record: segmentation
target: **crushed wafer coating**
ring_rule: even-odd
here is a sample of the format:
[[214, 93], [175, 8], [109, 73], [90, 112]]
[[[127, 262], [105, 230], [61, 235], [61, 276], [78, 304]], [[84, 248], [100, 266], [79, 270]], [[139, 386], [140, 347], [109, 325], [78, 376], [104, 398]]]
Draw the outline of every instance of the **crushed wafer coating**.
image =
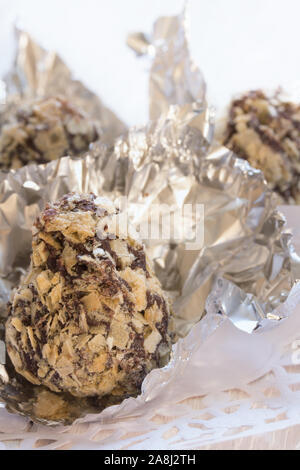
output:
[[283, 200], [289, 203], [300, 203], [300, 105], [283, 101], [278, 94], [273, 97], [269, 97], [261, 91], [251, 91], [233, 102], [230, 109], [229, 120], [223, 144], [234, 152], [240, 157], [245, 159], [255, 168], [262, 170], [270, 187], [280, 195]]
[[77, 396], [133, 395], [139, 392], [142, 381], [150, 370], [165, 365], [170, 353], [169, 322], [169, 307], [158, 280], [153, 273], [142, 244], [129, 235], [125, 236], [121, 228], [119, 211], [110, 200], [92, 195], [69, 194], [53, 204], [48, 204], [36, 222], [33, 236], [31, 268], [13, 298], [6, 326], [6, 344], [8, 353], [16, 370], [33, 384], [42, 385], [55, 392], [65, 391]]
[[35, 101], [19, 109], [15, 115], [10, 117], [9, 121], [3, 125], [0, 134], [0, 169], [4, 170], [15, 169], [19, 168], [30, 163], [46, 163], [64, 156], [75, 156], [80, 154], [89, 150], [89, 145], [98, 139], [100, 132], [94, 122], [80, 110], [76, 108], [64, 99], [55, 97], [39, 101]]

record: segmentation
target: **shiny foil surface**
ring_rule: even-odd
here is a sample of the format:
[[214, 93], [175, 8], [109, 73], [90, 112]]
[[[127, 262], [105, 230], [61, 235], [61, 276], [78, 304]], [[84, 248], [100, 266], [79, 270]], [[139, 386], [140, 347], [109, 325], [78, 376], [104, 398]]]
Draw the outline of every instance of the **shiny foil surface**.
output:
[[[141, 397], [128, 399], [120, 405], [107, 399], [80, 400], [61, 393], [65, 414], [54, 422], [70, 423], [77, 418], [92, 414], [93, 420], [118, 419], [137, 408], [145, 414], [159, 396], [161, 401], [180, 398], [191, 391], [192, 381], [185, 380], [185, 392], [180, 385], [181, 370], [183, 366], [192, 374], [208, 367], [199, 362], [198, 351], [229, 320], [232, 328], [254, 337], [282, 323], [300, 299], [299, 277], [300, 263], [292, 245], [292, 236], [285, 228], [285, 219], [276, 209], [277, 199], [267, 188], [263, 175], [213, 140], [214, 116], [206, 101], [204, 78], [190, 58], [185, 13], [178, 17], [160, 18], [156, 23], [151, 37], [136, 33], [128, 38], [128, 44], [139, 54], [149, 54], [152, 61], [150, 76], [150, 122], [144, 127], [125, 130], [123, 125], [78, 83], [71, 80], [70, 73], [55, 55], [48, 55], [34, 44], [27, 34], [23, 33], [16, 67], [9, 80], [8, 91], [24, 90], [42, 95], [56, 84], [58, 75], [63, 90], [70, 83], [74, 100], [88, 98], [91, 113], [100, 119], [110, 138], [107, 142], [98, 142], [84, 158], [65, 157], [45, 165], [30, 165], [19, 170], [0, 174], [0, 276], [1, 316], [5, 322], [7, 300], [30, 263], [32, 222], [48, 200], [53, 201], [68, 192], [90, 192], [115, 198], [126, 195], [131, 222], [136, 225], [142, 224], [149, 209], [157, 204], [169, 204], [174, 213], [182, 210], [184, 204], [203, 205], [204, 221], [192, 218], [194, 226], [204, 222], [204, 243], [196, 249], [186, 250], [187, 239], [144, 240], [163, 286], [173, 300], [176, 330], [179, 341], [173, 348], [173, 359], [164, 369], [151, 372], [145, 381]], [[29, 416], [34, 420], [54, 424], [39, 418], [36, 403], [44, 388], [31, 385], [15, 373], [8, 359], [4, 357], [3, 326], [0, 347], [0, 397], [9, 410]], [[36, 63], [41, 60], [50, 74], [37, 77]], [[215, 349], [219, 349], [219, 367], [222, 367], [222, 348], [226, 346], [218, 336]], [[241, 352], [246, 364], [252, 353], [246, 349]], [[202, 391], [207, 392], [210, 388], [208, 380]], [[178, 392], [173, 392], [178, 379]]]
[[114, 139], [126, 130], [126, 125], [109, 109], [103, 104], [100, 98], [79, 81], [73, 78], [71, 71], [56, 52], [46, 50], [36, 43], [34, 39], [25, 31], [16, 30], [17, 51], [13, 66], [7, 75], [3, 80], [6, 96], [1, 98], [0, 109], [0, 127], [19, 106], [36, 99], [41, 99], [56, 96], [61, 96], [67, 99], [94, 118], [102, 132], [102, 140], [109, 144], [113, 143]]

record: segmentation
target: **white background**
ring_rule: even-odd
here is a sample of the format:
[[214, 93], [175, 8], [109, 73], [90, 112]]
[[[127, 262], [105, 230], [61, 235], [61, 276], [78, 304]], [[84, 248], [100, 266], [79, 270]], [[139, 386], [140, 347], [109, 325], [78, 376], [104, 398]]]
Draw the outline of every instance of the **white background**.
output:
[[[129, 124], [142, 124], [147, 118], [147, 70], [149, 63], [144, 60], [137, 60], [125, 44], [127, 34], [131, 31], [151, 32], [153, 21], [159, 16], [179, 13], [184, 0], [0, 0], [0, 77], [8, 68], [13, 56], [13, 25], [16, 21], [28, 30], [46, 47], [57, 50], [72, 68], [78, 77], [84, 80], [111, 107]], [[300, 0], [191, 0], [191, 32], [193, 57], [202, 70], [208, 83], [210, 101], [220, 109], [226, 105], [234, 93], [255, 87], [275, 88], [281, 84], [291, 91], [297, 90], [300, 79]]]

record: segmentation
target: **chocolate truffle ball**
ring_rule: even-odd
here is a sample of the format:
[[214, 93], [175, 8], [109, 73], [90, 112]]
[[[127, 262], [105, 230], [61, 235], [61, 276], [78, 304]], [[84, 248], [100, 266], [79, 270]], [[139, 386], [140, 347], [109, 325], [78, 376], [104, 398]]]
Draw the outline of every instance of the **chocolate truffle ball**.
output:
[[40, 101], [35, 101], [20, 109], [16, 114], [11, 116], [6, 124], [4, 124], [0, 132], [0, 169], [5, 170], [16, 169], [30, 163], [46, 163], [64, 156], [75, 156], [89, 150], [89, 145], [99, 138], [99, 130], [93, 121], [83, 112], [73, 106], [65, 100], [60, 98], [50, 98]]
[[109, 199], [91, 195], [69, 194], [53, 204], [48, 204], [36, 222], [33, 236], [31, 265], [25, 278], [13, 297], [6, 326], [6, 343], [8, 353], [17, 372], [35, 385], [43, 385], [56, 392], [65, 391], [77, 396], [104, 396], [110, 394], [121, 396], [137, 394], [144, 378], [152, 369], [165, 365], [169, 358], [170, 344], [168, 329], [170, 315], [168, 302], [165, 298], [158, 280], [154, 274], [142, 244], [124, 232], [124, 216]]
[[282, 100], [278, 94], [273, 97], [269, 97], [261, 91], [251, 91], [233, 102], [230, 109], [228, 125], [223, 143], [240, 157], [246, 159], [255, 168], [262, 170], [270, 187], [279, 194], [284, 201], [290, 203], [300, 203], [300, 105]]

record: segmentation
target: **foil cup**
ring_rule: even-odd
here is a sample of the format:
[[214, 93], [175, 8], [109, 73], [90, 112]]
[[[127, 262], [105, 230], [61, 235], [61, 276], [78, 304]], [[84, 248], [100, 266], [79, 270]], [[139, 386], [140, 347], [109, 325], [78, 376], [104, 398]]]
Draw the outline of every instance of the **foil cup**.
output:
[[214, 117], [205, 99], [205, 85], [202, 75], [190, 58], [186, 29], [186, 12], [178, 17], [158, 19], [151, 37], [136, 33], [127, 40], [138, 54], [149, 53], [153, 60], [150, 76], [150, 122], [144, 127], [130, 129], [116, 140], [113, 147], [98, 142], [82, 160], [66, 157], [46, 165], [30, 165], [19, 170], [0, 174], [0, 276], [1, 312], [4, 323], [6, 314], [5, 304], [29, 263], [31, 247], [31, 225], [46, 201], [53, 201], [70, 191], [93, 192], [115, 199], [126, 195], [129, 215], [133, 225], [142, 226], [150, 210], [158, 204], [167, 204], [175, 214], [182, 211], [184, 204], [203, 208], [200, 218], [192, 211], [190, 221], [194, 229], [203, 224], [203, 241], [191, 249], [189, 237], [175, 235], [165, 240], [148, 238], [144, 240], [162, 285], [173, 299], [176, 331], [180, 340], [174, 345], [171, 362], [164, 368], [152, 371], [144, 380], [141, 396], [114, 403], [110, 398], [79, 400], [66, 394], [51, 394], [51, 401], [57, 404], [57, 419], [49, 419], [38, 412], [46, 390], [30, 384], [16, 374], [7, 357], [3, 360], [4, 343], [2, 327], [2, 365], [0, 369], [0, 397], [8, 409], [45, 424], [70, 423], [76, 420], [119, 424], [126, 417], [149, 417], [153, 411], [176, 403], [192, 394], [227, 389], [257, 378], [269, 370], [270, 364], [279, 357], [281, 349], [295, 334], [299, 321], [293, 314], [300, 300], [300, 287], [299, 283], [300, 261], [293, 248], [291, 234], [286, 230], [284, 217], [276, 210], [276, 199], [268, 189], [262, 173], [252, 168], [225, 148], [214, 144], [213, 137]]

